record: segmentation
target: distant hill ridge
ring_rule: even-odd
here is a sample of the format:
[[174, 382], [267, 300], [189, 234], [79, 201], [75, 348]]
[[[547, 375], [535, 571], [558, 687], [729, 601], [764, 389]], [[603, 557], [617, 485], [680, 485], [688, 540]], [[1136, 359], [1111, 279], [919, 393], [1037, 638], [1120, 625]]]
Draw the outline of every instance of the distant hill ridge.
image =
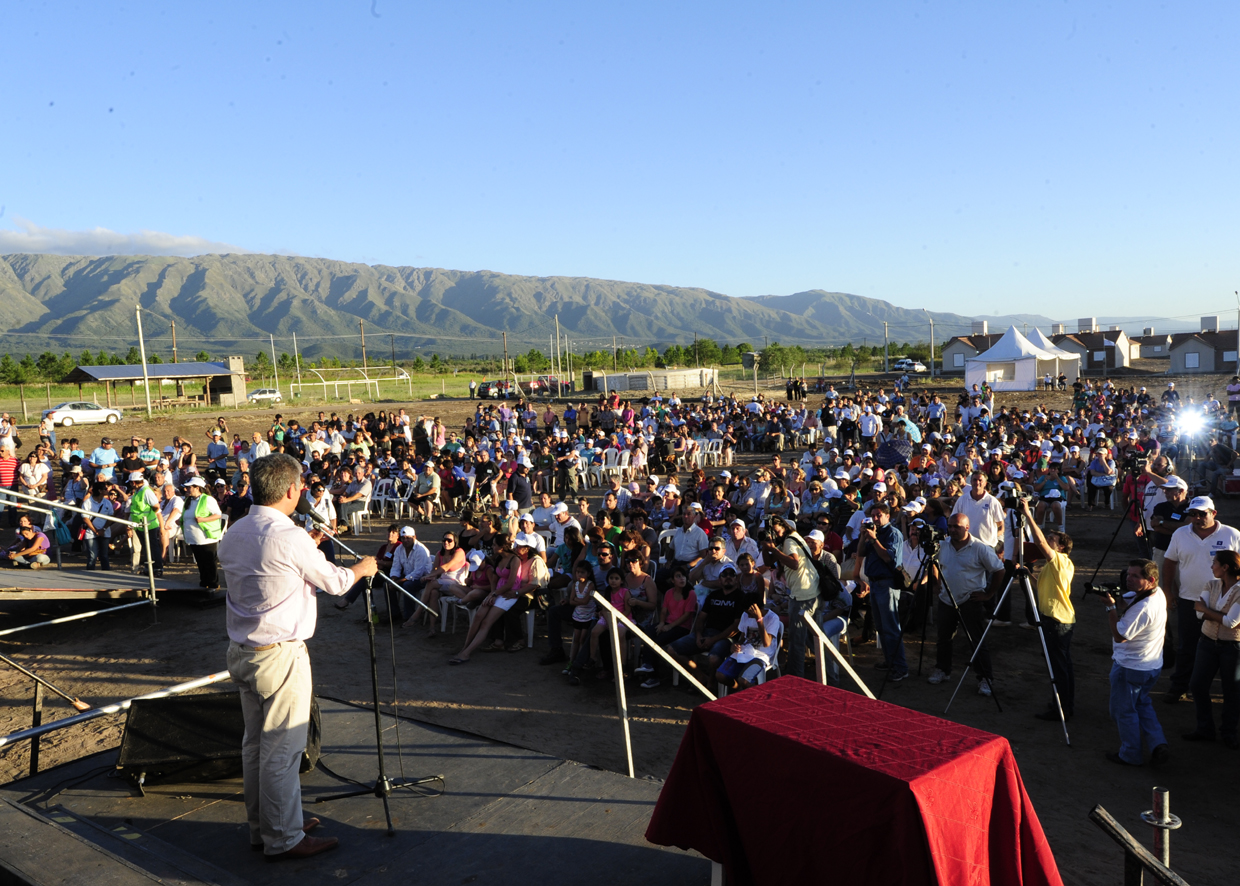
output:
[[[304, 354], [358, 354], [358, 320], [378, 339], [367, 348], [385, 353], [393, 332], [401, 355], [415, 346], [444, 353], [498, 354], [506, 331], [510, 352], [547, 347], [558, 312], [561, 331], [580, 344], [600, 348], [614, 337], [631, 346], [686, 344], [696, 335], [730, 345], [745, 341], [760, 347], [764, 338], [787, 345], [818, 346], [883, 342], [883, 320], [889, 323], [892, 342], [928, 340], [929, 326], [925, 312], [859, 296], [815, 290], [788, 295], [738, 298], [703, 289], [570, 277], [529, 277], [490, 272], [370, 265], [282, 255], [214, 254], [189, 258], [138, 256], [78, 257], [32, 254], [0, 255], [0, 297], [5, 305], [0, 330], [9, 351], [79, 350], [95, 337], [106, 347], [114, 337], [136, 340], [135, 307], [141, 303], [147, 335], [160, 340], [174, 320], [181, 353], [205, 346], [217, 355], [229, 348], [248, 354], [259, 340], [275, 335], [278, 349], [289, 350], [294, 333]], [[937, 341], [970, 332], [972, 317], [932, 311]], [[989, 318], [993, 330], [1015, 323], [1046, 326], [1051, 320], [1033, 314]], [[71, 332], [73, 340], [51, 336]]]

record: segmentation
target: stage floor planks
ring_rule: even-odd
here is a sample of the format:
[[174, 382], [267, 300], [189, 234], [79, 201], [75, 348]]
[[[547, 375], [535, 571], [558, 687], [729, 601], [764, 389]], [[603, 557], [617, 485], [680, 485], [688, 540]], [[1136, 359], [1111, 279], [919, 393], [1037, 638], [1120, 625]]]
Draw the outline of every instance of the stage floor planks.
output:
[[[239, 780], [190, 785], [147, 785], [144, 799], [122, 778], [111, 778], [116, 751], [95, 755], [0, 788], [0, 798], [24, 803], [78, 834], [104, 830], [101, 846], [140, 867], [145, 856], [164, 881], [267, 884], [428, 883], [576, 884], [709, 883], [710, 864], [698, 855], [646, 844], [643, 835], [662, 783], [625, 777], [448, 729], [400, 720], [405, 776], [444, 775], [445, 793], [433, 798], [439, 785], [427, 785], [418, 796], [399, 790], [390, 800], [396, 836], [387, 836], [382, 801], [372, 795], [316, 804], [314, 797], [352, 789], [319, 770], [302, 776], [304, 814], [324, 820], [316, 835], [340, 837], [341, 848], [313, 859], [274, 865], [250, 849]], [[371, 784], [377, 774], [372, 712], [320, 697], [324, 725], [323, 760], [337, 774]], [[388, 776], [400, 777], [393, 718], [384, 716]], [[169, 878], [173, 869], [186, 873], [182, 878]]]

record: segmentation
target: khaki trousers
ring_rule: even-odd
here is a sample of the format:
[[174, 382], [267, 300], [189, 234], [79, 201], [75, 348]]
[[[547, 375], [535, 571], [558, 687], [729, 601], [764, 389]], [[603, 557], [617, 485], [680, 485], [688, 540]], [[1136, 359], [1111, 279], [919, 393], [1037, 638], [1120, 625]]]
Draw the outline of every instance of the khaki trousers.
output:
[[227, 666], [233, 681], [241, 685], [241, 699], [245, 728], [242, 750], [245, 801], [252, 845], [263, 843], [265, 854], [274, 855], [287, 851], [299, 843], [304, 836], [299, 772], [302, 755], [306, 747], [312, 688], [311, 668], [305, 644], [300, 641], [289, 641], [261, 651], [233, 642], [228, 647]]

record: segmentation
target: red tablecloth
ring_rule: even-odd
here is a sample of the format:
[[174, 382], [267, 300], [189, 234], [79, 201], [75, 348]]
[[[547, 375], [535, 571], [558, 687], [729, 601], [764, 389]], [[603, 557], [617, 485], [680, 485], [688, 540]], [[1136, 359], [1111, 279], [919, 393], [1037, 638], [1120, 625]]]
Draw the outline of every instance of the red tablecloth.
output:
[[733, 884], [914, 884], [1024, 886], [1061, 886], [1056, 864], [1024, 787], [1008, 742], [1003, 737], [787, 675], [696, 708], [645, 836], [653, 843], [693, 849], [726, 866]]

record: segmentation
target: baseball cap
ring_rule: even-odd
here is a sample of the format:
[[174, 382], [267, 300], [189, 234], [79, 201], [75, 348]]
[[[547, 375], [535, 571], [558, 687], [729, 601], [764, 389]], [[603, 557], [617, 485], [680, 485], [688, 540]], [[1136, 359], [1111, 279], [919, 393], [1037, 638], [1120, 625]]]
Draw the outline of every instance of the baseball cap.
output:
[[1063, 496], [1058, 488], [1051, 488], [1044, 493], [1042, 497], [1048, 500], [1058, 500]]
[[109, 445], [113, 441], [108, 437], [103, 437], [101, 440], [101, 445]]
[[78, 465], [74, 465], [69, 468], [69, 473], [73, 474], [74, 473], [78, 473], [78, 474], [82, 473], [82, 468]]
[[738, 518], [737, 518], [732, 521], [729, 525], [738, 526], [743, 527], [741, 528], [746, 528], [746, 525], [744, 521]]
[[141, 471], [132, 471], [128, 476], [129, 482], [134, 482], [141, 481], [145, 480], [145, 474]]
[[466, 558], [468, 563], [468, 568], [471, 573], [476, 572], [481, 566], [485, 559], [484, 553], [478, 549], [468, 554]]
[[227, 485], [226, 481], [222, 478], [218, 478], [214, 481], [216, 485]]
[[691, 502], [688, 506], [689, 510], [703, 511], [703, 509], [700, 503], [696, 502]]
[[194, 487], [194, 486], [206, 488], [206, 483], [201, 477], [194, 477], [182, 485], [186, 487]]
[[815, 529], [806, 534], [806, 538], [817, 541], [821, 543], [825, 543], [825, 536], [819, 529]]
[[518, 509], [518, 503], [514, 500], [506, 500], [504, 503], [505, 510], [510, 510], [510, 511]]
[[406, 525], [401, 527], [399, 531], [399, 537], [404, 538], [408, 537], [411, 538], [416, 538], [416, 530], [411, 526]]
[[528, 522], [532, 524], [535, 522], [532, 513], [526, 513], [521, 515], [518, 520], [519, 524]]
[[1215, 505], [1211, 497], [1207, 496], [1199, 496], [1192, 499], [1189, 504], [1187, 511], [1216, 511]]
[[720, 477], [722, 479], [730, 479], [732, 476], [731, 472], [725, 470], [725, 471], [721, 472]]
[[555, 505], [551, 510], [552, 515], [556, 515], [568, 512], [568, 507], [565, 503], [561, 502]]
[[888, 489], [884, 482], [882, 481], [874, 483], [872, 487], [873, 491], [884, 492]]
[[529, 533], [517, 533], [513, 541], [514, 546], [523, 546], [533, 548], [538, 548], [537, 536]]
[[1188, 487], [1187, 483], [1181, 478], [1177, 476], [1169, 476], [1162, 485], [1163, 489], [1178, 488], [1187, 491]]

